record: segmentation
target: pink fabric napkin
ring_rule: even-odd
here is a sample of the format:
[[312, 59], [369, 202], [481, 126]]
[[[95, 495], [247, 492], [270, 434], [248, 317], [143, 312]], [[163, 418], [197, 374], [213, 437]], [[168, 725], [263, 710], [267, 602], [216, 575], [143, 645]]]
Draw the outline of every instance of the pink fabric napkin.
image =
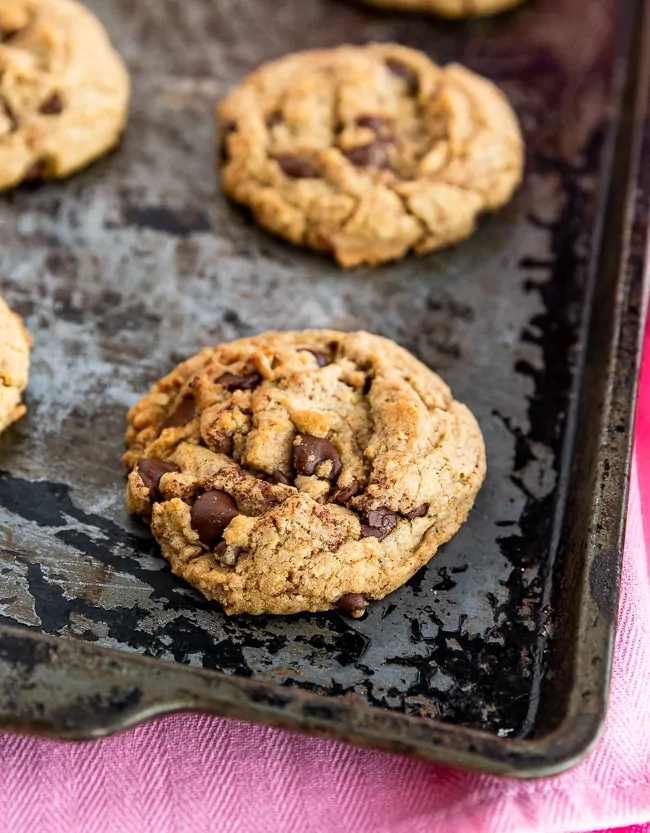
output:
[[645, 540], [650, 542], [650, 339], [647, 335], [632, 481], [611, 700], [604, 736], [589, 758], [570, 772], [552, 779], [523, 783], [455, 771], [373, 751], [199, 715], [172, 716], [105, 741], [73, 745], [0, 734], [0, 833], [253, 833], [574, 833], [633, 824], [628, 833], [650, 833], [650, 744], [650, 584]]

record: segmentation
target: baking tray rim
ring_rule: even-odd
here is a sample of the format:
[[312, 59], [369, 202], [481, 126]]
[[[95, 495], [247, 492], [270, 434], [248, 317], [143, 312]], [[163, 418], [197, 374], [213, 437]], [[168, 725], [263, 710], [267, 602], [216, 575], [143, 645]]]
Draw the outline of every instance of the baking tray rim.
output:
[[[633, 299], [644, 297], [644, 255], [648, 226], [647, 187], [638, 187], [638, 177], [645, 175], [639, 159], [650, 160], [650, 122], [647, 96], [650, 50], [643, 48], [650, 40], [650, 10], [642, 0], [629, 0], [619, 56], [626, 65], [623, 94], [618, 98], [619, 110], [609, 127], [610, 158], [605, 160], [602, 216], [607, 220], [614, 210], [621, 233], [617, 243], [616, 302], [612, 320], [614, 333], [620, 333], [603, 385], [606, 405], [601, 418], [601, 438], [614, 436], [620, 462], [616, 472], [606, 477], [602, 466], [602, 445], [596, 460], [597, 476], [592, 495], [606, 490], [616, 501], [616, 515], [604, 518], [597, 534], [590, 529], [584, 562], [583, 605], [578, 615], [577, 632], [590, 634], [591, 657], [579, 656], [565, 713], [552, 730], [532, 739], [504, 738], [485, 731], [365, 706], [361, 710], [354, 701], [286, 689], [275, 683], [247, 679], [49, 635], [18, 626], [0, 624], [0, 669], [20, 667], [24, 692], [37, 685], [30, 677], [39, 674], [38, 657], [47, 656], [51, 668], [69, 680], [63, 703], [40, 704], [41, 715], [24, 709], [16, 698], [9, 713], [0, 711], [0, 728], [64, 740], [90, 740], [104, 737], [151, 719], [175, 712], [197, 711], [253, 721], [414, 756], [437, 763], [519, 778], [535, 778], [556, 774], [574, 765], [592, 749], [602, 732], [611, 672], [632, 440], [645, 312]], [[614, 599], [612, 615], [592, 618], [600, 610], [587, 582], [601, 546], [606, 541], [615, 560], [609, 591]], [[93, 669], [92, 682], [96, 691], [112, 692], [104, 699], [78, 697], [74, 703], [69, 700], [70, 682], [76, 680], [77, 692], [87, 687], [89, 667]], [[605, 243], [606, 220], [595, 233], [592, 265], [594, 270]], [[626, 177], [622, 187], [613, 182], [613, 163], [622, 156]], [[585, 661], [599, 655], [602, 662], [597, 677]], [[586, 710], [581, 697], [588, 682], [592, 688]], [[609, 190], [616, 186], [625, 198], [613, 201]], [[633, 373], [621, 373], [632, 354]], [[650, 186], [650, 171], [646, 172], [643, 183]], [[117, 671], [121, 684], [114, 684]], [[614, 433], [614, 418], [620, 430]]]

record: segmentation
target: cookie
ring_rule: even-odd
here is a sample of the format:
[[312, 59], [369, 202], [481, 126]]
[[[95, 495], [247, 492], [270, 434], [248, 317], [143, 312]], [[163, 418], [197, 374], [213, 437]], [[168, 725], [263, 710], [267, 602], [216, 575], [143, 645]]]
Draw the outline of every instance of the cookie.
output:
[[21, 403], [21, 395], [27, 385], [29, 369], [29, 353], [31, 345], [31, 339], [20, 317], [9, 308], [0, 297], [0, 432], [24, 414], [27, 408]]
[[130, 81], [123, 61], [113, 49], [101, 24], [83, 5], [72, 0], [0, 0], [0, 191], [28, 180], [66, 177], [112, 149], [117, 143], [125, 125], [130, 89]]
[[243, 80], [218, 107], [218, 130], [221, 140], [221, 182], [226, 195], [251, 209], [259, 224], [293, 243], [332, 253], [342, 268], [402, 258], [410, 250], [420, 254], [453, 244], [473, 233], [480, 215], [506, 204], [523, 175], [523, 143], [517, 119], [503, 94], [489, 81], [454, 63], [440, 68], [422, 53], [399, 45], [377, 44], [298, 53], [265, 65]]
[[415, 11], [430, 13], [449, 18], [462, 18], [479, 17], [493, 15], [520, 4], [523, 0], [363, 0], [368, 4], [376, 7], [399, 11]]
[[288, 614], [339, 608], [358, 617], [372, 599], [380, 599], [408, 580], [464, 522], [485, 475], [485, 449], [479, 428], [468, 408], [454, 400], [445, 382], [394, 342], [368, 333], [313, 330], [300, 332], [270, 332], [204, 350], [164, 377], [129, 411], [125, 463], [129, 470], [126, 507], [146, 518], [173, 570], [208, 597], [221, 603], [227, 614]]

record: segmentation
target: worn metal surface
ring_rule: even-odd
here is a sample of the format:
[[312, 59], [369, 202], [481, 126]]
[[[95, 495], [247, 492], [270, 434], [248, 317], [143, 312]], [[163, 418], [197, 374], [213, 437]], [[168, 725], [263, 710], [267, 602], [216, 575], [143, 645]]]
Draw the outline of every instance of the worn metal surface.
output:
[[[88, 3], [105, 22], [132, 69], [135, 93], [127, 137], [118, 152], [66, 183], [20, 189], [0, 200], [0, 291], [25, 317], [36, 342], [26, 417], [0, 439], [0, 723], [65, 736], [94, 736], [174, 708], [200, 708], [309, 729], [454, 763], [523, 775], [561, 769], [587, 748], [602, 718], [620, 565], [620, 538], [640, 315], [640, 272], [624, 280], [625, 204], [635, 172], [634, 124], [616, 132], [621, 95], [630, 98], [622, 112], [631, 120], [635, 90], [615, 84], [615, 0], [539, 0], [495, 20], [453, 25], [419, 17], [376, 13], [342, 0], [222, 0], [96, 0]], [[489, 474], [468, 523], [427, 567], [358, 622], [337, 615], [229, 618], [169, 572], [145, 528], [124, 513], [121, 455], [125, 411], [152, 382], [203, 345], [272, 328], [367, 328], [395, 339], [441, 373], [477, 416], [488, 444]], [[330, 261], [270, 238], [220, 196], [213, 168], [212, 103], [246, 72], [264, 60], [300, 48], [389, 39], [424, 49], [441, 62], [459, 60], [499, 82], [519, 112], [528, 143], [527, 180], [511, 205], [487, 221], [473, 238], [452, 251], [383, 267], [342, 273]], [[594, 287], [600, 312], [595, 343], [585, 327]], [[635, 71], [641, 48], [622, 35], [619, 47]], [[639, 260], [647, 216], [639, 211], [632, 256]], [[607, 194], [608, 153], [616, 162], [616, 193]], [[606, 236], [607, 261], [595, 257], [599, 222]], [[585, 349], [591, 352], [589, 386], [580, 386]], [[598, 531], [589, 521], [605, 505]], [[575, 431], [585, 441], [572, 453]]]

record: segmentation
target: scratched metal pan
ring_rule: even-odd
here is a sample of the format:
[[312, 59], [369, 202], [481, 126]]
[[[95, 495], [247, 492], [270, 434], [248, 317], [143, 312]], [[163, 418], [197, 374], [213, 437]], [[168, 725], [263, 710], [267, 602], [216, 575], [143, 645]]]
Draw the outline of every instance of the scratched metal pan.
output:
[[[68, 182], [20, 189], [0, 199], [0, 291], [26, 318], [35, 342], [27, 415], [0, 440], [0, 726], [62, 738], [95, 738], [169, 711], [196, 709], [289, 727], [460, 766], [522, 777], [542, 776], [570, 766], [593, 744], [604, 718], [615, 624], [642, 310], [642, 278], [650, 165], [646, 113], [642, 0], [531, 0], [515, 12], [482, 22], [449, 24], [418, 16], [382, 14], [345, 0], [94, 0], [88, 4], [103, 19], [134, 73], [134, 100], [126, 139], [118, 151]], [[377, 331], [400, 342], [446, 378], [479, 419], [488, 446], [489, 474], [468, 522], [427, 568], [358, 621], [331, 614], [229, 618], [171, 574], [146, 529], [124, 512], [121, 456], [126, 409], [159, 377], [202, 346], [265, 330], [319, 326]], [[527, 140], [527, 179], [513, 202], [454, 250], [378, 268], [341, 272], [327, 259], [270, 237], [221, 196], [213, 169], [212, 103], [258, 63], [291, 50], [371, 40], [393, 40], [424, 49], [440, 62], [461, 61], [499, 83], [517, 109]]]

